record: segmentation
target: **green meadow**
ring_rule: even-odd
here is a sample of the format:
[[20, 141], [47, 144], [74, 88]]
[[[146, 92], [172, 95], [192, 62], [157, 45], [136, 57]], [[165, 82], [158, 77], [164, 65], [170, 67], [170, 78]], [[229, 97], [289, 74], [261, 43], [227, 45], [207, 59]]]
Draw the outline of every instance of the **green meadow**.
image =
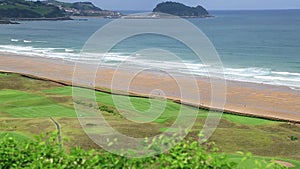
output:
[[[179, 113], [184, 113], [197, 112], [198, 114], [194, 125], [188, 135], [189, 138], [196, 138], [205, 123], [208, 111], [181, 105], [168, 100], [167, 101], [155, 99], [132, 97], [128, 98], [134, 109], [124, 104], [117, 108], [115, 105], [115, 99], [119, 100], [126, 99], [126, 96], [117, 96], [102, 92], [95, 91], [95, 96], [97, 105], [89, 105], [82, 101], [73, 101], [72, 92], [72, 87], [59, 85], [53, 82], [44, 81], [27, 78], [19, 75], [2, 73], [0, 75], [0, 138], [7, 134], [12, 136], [19, 140], [34, 139], [34, 135], [48, 132], [55, 131], [55, 127], [53, 123], [50, 119], [51, 116], [60, 123], [63, 137], [65, 138], [64, 145], [66, 148], [77, 147], [81, 147], [85, 149], [96, 149], [99, 147], [86, 136], [78, 121], [74, 103], [86, 108], [87, 114], [89, 109], [98, 110], [101, 112], [110, 125], [120, 132], [133, 137], [142, 137], [153, 136], [170, 128]], [[239, 151], [244, 152], [252, 152], [253, 158], [244, 161], [244, 166], [250, 169], [254, 161], [263, 159], [267, 161], [274, 159], [291, 163], [296, 167], [293, 168], [300, 168], [300, 127], [296, 125], [284, 122], [280, 122], [263, 119], [234, 115], [224, 113], [221, 119], [217, 129], [208, 141], [215, 143], [220, 152], [224, 152], [234, 161], [239, 161], [243, 157], [235, 152]], [[162, 113], [155, 116], [149, 116], [144, 112], [150, 109], [160, 111], [163, 104], [165, 107]], [[122, 114], [129, 114], [131, 119], [135, 121], [156, 118], [145, 124], [135, 123], [123, 117]], [[175, 131], [177, 130], [172, 128], [170, 129]]]

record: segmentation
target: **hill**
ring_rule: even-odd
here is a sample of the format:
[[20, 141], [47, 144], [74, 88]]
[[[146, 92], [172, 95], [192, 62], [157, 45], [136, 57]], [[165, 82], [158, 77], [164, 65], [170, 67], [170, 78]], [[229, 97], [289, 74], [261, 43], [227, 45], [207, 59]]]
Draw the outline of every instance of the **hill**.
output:
[[58, 7], [53, 5], [44, 4], [39, 1], [34, 2], [22, 0], [0, 0], [0, 17], [3, 18], [51, 18], [66, 17], [65, 12]]
[[185, 5], [181, 3], [176, 2], [172, 2], [168, 1], [170, 2], [164, 2], [157, 5], [155, 9], [153, 9], [153, 12], [167, 13], [168, 14], [183, 17], [210, 17], [210, 16], [207, 10], [201, 6], [191, 7]]
[[106, 10], [102, 10], [101, 8], [96, 7], [93, 3], [89, 2], [79, 2], [71, 3], [61, 2], [53, 0], [47, 0], [42, 2], [44, 3], [44, 4], [57, 6], [58, 7], [62, 10], [65, 11], [68, 16], [93, 16], [112, 17], [119, 17], [122, 15], [118, 12]]
[[95, 6], [90, 2], [84, 2], [66, 3], [53, 0], [39, 1], [14, 0], [13, 0], [0, 0], [0, 19], [8, 19], [15, 18], [13, 19], [32, 18], [65, 18], [71, 16], [91, 16], [112, 17], [116, 17], [120, 16], [120, 13], [116, 12], [103, 10]]

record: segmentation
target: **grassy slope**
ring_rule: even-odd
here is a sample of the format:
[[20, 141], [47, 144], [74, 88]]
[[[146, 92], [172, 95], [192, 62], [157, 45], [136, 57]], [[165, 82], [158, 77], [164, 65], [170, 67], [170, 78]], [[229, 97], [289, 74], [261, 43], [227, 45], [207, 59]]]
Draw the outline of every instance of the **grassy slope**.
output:
[[[47, 82], [20, 77], [19, 75], [12, 75], [0, 74], [0, 117], [1, 124], [5, 122], [6, 125], [0, 125], [0, 130], [29, 134], [50, 131], [55, 129], [48, 117], [53, 115], [61, 123], [63, 130], [63, 134], [71, 141], [67, 141], [66, 145], [71, 146], [82, 146], [88, 148], [92, 148], [96, 147], [84, 134], [76, 118], [76, 114], [73, 108], [72, 97], [72, 87], [64, 87], [55, 83]], [[239, 151], [250, 151], [257, 155], [271, 156], [300, 159], [299, 151], [300, 145], [299, 140], [295, 141], [291, 141], [288, 137], [292, 135], [300, 138], [300, 131], [299, 127], [294, 126], [272, 121], [240, 116], [230, 115], [224, 114], [216, 133], [209, 139], [219, 145], [221, 151], [232, 153]], [[120, 118], [120, 117], [103, 112], [110, 124], [122, 133], [134, 136], [143, 136], [154, 135], [168, 128], [174, 119], [181, 105], [170, 102], [167, 102], [167, 106], [164, 114], [152, 123], [140, 126]], [[106, 93], [96, 92], [98, 105], [106, 105], [115, 111], [112, 96]], [[131, 97], [131, 102], [138, 111], [133, 113], [142, 114], [139, 112], [149, 108], [149, 99]], [[207, 112], [200, 110], [200, 114], [195, 126], [192, 131], [190, 136], [194, 137], [200, 130], [204, 123]], [[13, 119], [16, 117], [27, 119]], [[121, 111], [132, 111], [130, 109]]]
[[249, 125], [262, 125], [271, 124], [275, 124], [276, 122], [264, 119], [254, 118], [242, 116], [226, 114], [223, 114], [223, 118], [224, 118], [232, 122], [240, 124]]
[[0, 9], [17, 9], [15, 8], [21, 9], [28, 10], [41, 14], [42, 16], [49, 13], [53, 11], [52, 9], [46, 6], [39, 6], [39, 7], [32, 5], [33, 6], [29, 8], [27, 5], [17, 4], [16, 5], [12, 5], [0, 6]]
[[[257, 125], [272, 124], [276, 123], [276, 122], [268, 120], [248, 117], [233, 115], [228, 114], [224, 114], [223, 117], [224, 118], [232, 122], [241, 124], [252, 125]], [[165, 122], [169, 119], [177, 115], [179, 112], [181, 105], [175, 103], [170, 101], [168, 101], [166, 105], [166, 108], [164, 112], [155, 122]], [[134, 112], [138, 113], [142, 113], [143, 111], [147, 111], [150, 107], [150, 100], [155, 100], [153, 99], [131, 97], [130, 99], [131, 103], [133, 106], [137, 111]], [[105, 93], [100, 92], [96, 92], [95, 94], [97, 102], [100, 104], [103, 104], [111, 106], [115, 106], [114, 103], [112, 95]], [[49, 90], [45, 90], [42, 92], [49, 93], [60, 95], [71, 96], [72, 96], [72, 87], [60, 87], [58, 88], [54, 88]], [[206, 118], [208, 113], [207, 111], [203, 110], [199, 110], [199, 114], [198, 117], [202, 118]], [[154, 109], [160, 110], [159, 106], [164, 106], [164, 101], [157, 101], [156, 104], [157, 105]], [[192, 110], [193, 109], [186, 106], [183, 107], [188, 110]], [[113, 96], [117, 98], [121, 98], [124, 96]], [[133, 111], [134, 110], [128, 108], [127, 110], [129, 110]]]
[[2, 90], [0, 93], [0, 100], [1, 104], [0, 105], [1, 111], [6, 112], [5, 116], [16, 117], [22, 118], [27, 117], [31, 118], [36, 117], [47, 117], [51, 116], [56, 117], [76, 117], [76, 114], [74, 110], [70, 107], [69, 107], [59, 104], [44, 96], [36, 94], [33, 94], [26, 92], [14, 90]]
[[0, 5], [0, 10], [5, 10], [18, 9], [30, 11], [42, 15], [40, 16], [44, 16], [52, 12], [54, 12], [55, 8], [56, 7], [49, 6], [45, 4], [41, 3], [37, 3], [28, 1], [24, 1], [16, 2], [18, 1], [13, 2], [7, 1], [3, 1], [5, 2], [4, 4], [6, 5]]
[[[276, 160], [288, 162], [294, 165], [295, 167], [292, 168], [296, 169], [300, 168], [300, 162], [296, 160], [285, 159], [283, 158], [279, 159], [275, 158], [274, 160], [274, 158], [262, 157], [257, 156], [253, 156], [241, 163], [240, 167], [245, 167], [250, 169], [251, 167], [251, 169], [256, 167], [258, 166], [255, 166], [256, 161], [264, 160], [265, 161], [271, 161]], [[228, 157], [234, 162], [239, 162], [242, 157], [243, 159], [243, 156], [242, 155], [234, 154], [229, 154]]]
[[12, 137], [19, 141], [26, 141], [31, 139], [27, 136], [21, 133], [15, 132], [0, 132], [0, 138], [1, 140], [4, 136], [11, 137]]

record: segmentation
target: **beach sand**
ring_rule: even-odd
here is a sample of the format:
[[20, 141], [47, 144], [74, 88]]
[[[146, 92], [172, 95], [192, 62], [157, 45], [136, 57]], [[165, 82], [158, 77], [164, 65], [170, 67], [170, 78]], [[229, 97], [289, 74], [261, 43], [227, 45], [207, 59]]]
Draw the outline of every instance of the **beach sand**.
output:
[[[93, 66], [82, 64], [78, 64], [75, 73], [76, 77], [75, 82], [76, 85], [92, 87], [94, 83], [97, 89], [110, 88], [116, 89], [122, 91], [126, 91], [133, 94], [147, 96], [156, 89], [161, 89], [161, 93], [157, 91], [151, 95], [161, 96], [164, 93], [168, 98], [179, 102], [181, 101], [193, 105], [197, 105], [204, 108], [213, 107], [219, 109], [223, 107], [214, 107], [211, 103], [211, 80], [206, 77], [196, 77], [197, 90], [188, 84], [190, 77], [177, 74], [175, 79], [168, 74], [162, 72], [144, 71], [136, 75], [134, 70], [126, 69], [121, 69], [116, 72], [115, 68], [100, 67], [96, 73]], [[226, 112], [264, 118], [290, 121], [291, 122], [300, 123], [300, 91], [293, 90], [287, 87], [234, 81], [226, 81], [226, 100], [224, 110]], [[63, 83], [71, 86], [73, 79], [75, 64], [71, 62], [55, 59], [7, 54], [0, 54], [0, 71], [5, 72], [9, 72], [22, 74]], [[182, 98], [182, 92], [186, 95], [190, 96], [200, 94], [201, 100], [186, 97]], [[223, 81], [219, 79], [214, 79], [213, 82], [218, 83], [222, 85]], [[185, 90], [180, 90], [179, 81], [185, 82], [181, 87]], [[218, 102], [218, 94], [214, 96]], [[220, 99], [220, 105], [222, 105], [222, 99]], [[222, 92], [219, 96], [222, 97]], [[128, 88], [128, 81], [130, 84]]]

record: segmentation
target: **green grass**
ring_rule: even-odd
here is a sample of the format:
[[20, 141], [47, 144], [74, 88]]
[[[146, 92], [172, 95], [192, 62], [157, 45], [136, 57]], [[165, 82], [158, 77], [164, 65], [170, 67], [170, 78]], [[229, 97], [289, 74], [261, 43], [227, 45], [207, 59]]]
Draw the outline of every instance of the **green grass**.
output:
[[75, 108], [65, 106], [55, 102], [46, 97], [41, 95], [33, 94], [21, 91], [11, 90], [1, 90], [0, 93], [0, 107], [1, 111], [5, 113], [11, 117], [25, 118], [48, 117], [52, 116], [53, 117], [76, 117], [76, 113], [74, 109]]
[[45, 100], [46, 99], [42, 96], [29, 93], [21, 91], [15, 90], [1, 90], [0, 93], [0, 101], [2, 105], [7, 104], [11, 104], [12, 107], [15, 102], [20, 103], [13, 106], [22, 106], [24, 105], [24, 101], [28, 103], [29, 105], [26, 106], [32, 106], [29, 104], [33, 101], [40, 100], [42, 100], [43, 103]]
[[223, 150], [232, 151], [236, 150], [243, 151], [249, 151], [253, 152], [252, 150], [260, 151], [262, 154], [265, 149], [269, 149], [273, 148], [271, 146], [273, 142], [272, 137], [268, 134], [263, 132], [263, 131], [253, 128], [244, 129], [232, 128], [225, 128], [219, 127], [216, 131], [215, 135], [211, 137], [211, 141], [212, 140], [216, 142], [220, 142], [223, 141], [222, 145], [220, 145], [220, 149]]
[[48, 117], [77, 117], [76, 113], [74, 110], [74, 109], [59, 105], [53, 104], [52, 105], [42, 106], [38, 106], [26, 107], [16, 108], [5, 110], [5, 112], [13, 116], [13, 117], [24, 118], [29, 118]]
[[164, 132], [168, 130], [168, 132], [175, 132], [173, 133], [179, 132], [179, 129], [177, 128], [161, 128], [161, 131]]
[[264, 119], [248, 117], [244, 116], [235, 115], [227, 114], [223, 114], [223, 118], [230, 120], [232, 122], [240, 124], [249, 125], [258, 125], [273, 124], [277, 122], [269, 120]]
[[[97, 92], [96, 90], [95, 95], [96, 101], [98, 104], [102, 104], [114, 107], [116, 107], [115, 103], [119, 103], [117, 107], [119, 111], [124, 112], [130, 112], [132, 116], [136, 115], [135, 120], [139, 120], [141, 121], [149, 119], [154, 116], [152, 115], [157, 112], [162, 114], [157, 114], [157, 119], [153, 122], [163, 123], [169, 120], [173, 120], [177, 115], [182, 108], [182, 113], [185, 114], [198, 111], [193, 108], [175, 103], [171, 101], [166, 101], [154, 99], [134, 97], [131, 97], [115, 95], [114, 96], [110, 94], [102, 92]], [[59, 95], [72, 96], [72, 87], [62, 87], [58, 88], [54, 88], [49, 90], [43, 90], [43, 92], [50, 94], [55, 94]], [[80, 93], [82, 97], [91, 97], [89, 96], [84, 96], [86, 93], [93, 94], [90, 90], [84, 89], [76, 88], [76, 93]], [[151, 102], [152, 104], [151, 111], [147, 112], [150, 108]], [[128, 106], [129, 103], [133, 106]]]
[[6, 73], [0, 73], [0, 77], [4, 77], [9, 75]]
[[52, 94], [61, 95], [72, 96], [72, 87], [66, 86], [62, 87], [58, 87], [45, 90], [43, 90], [41, 91], [45, 93]]
[[[240, 163], [240, 167], [246, 169], [251, 169], [255, 168], [255, 166], [256, 162], [260, 161], [264, 161], [268, 163], [274, 161], [281, 161], [290, 163], [296, 166], [291, 169], [299, 169], [300, 167], [300, 162], [295, 160], [293, 160], [282, 158], [276, 158], [266, 157], [256, 156], [252, 156], [250, 157], [244, 161]], [[245, 155], [233, 154], [228, 154], [228, 159], [229, 157], [230, 161], [237, 162], [237, 163], [241, 161], [241, 159], [245, 157]], [[261, 168], [265, 168], [267, 166], [265, 166]]]
[[[231, 122], [242, 125], [252, 125], [250, 126], [263, 125], [274, 124], [278, 123], [278, 122], [270, 120], [258, 118], [242, 116], [240, 115], [235, 115], [224, 113], [222, 115], [222, 119], [226, 119], [230, 121]], [[209, 112], [205, 110], [199, 110], [198, 118], [207, 118]]]
[[4, 137], [12, 137], [16, 139], [18, 141], [26, 141], [31, 140], [29, 137], [18, 132], [0, 132], [0, 140]]
[[[154, 109], [153, 107], [154, 112], [156, 110], [160, 111], [161, 110], [161, 106], [165, 105], [164, 101], [155, 100], [153, 99], [133, 97], [130, 97], [130, 101], [134, 109], [135, 109], [134, 112], [139, 113], [143, 113], [143, 111], [147, 111], [150, 107], [150, 100], [156, 103]], [[222, 118], [228, 119], [232, 122], [240, 124], [249, 125], [257, 125], [272, 124], [277, 123], [273, 121], [257, 118], [248, 117], [235, 115], [225, 114], [223, 114]], [[182, 105], [169, 101], [167, 101], [165, 109], [163, 114], [155, 121], [157, 122], [162, 123], [168, 120], [168, 119], [177, 115]], [[100, 103], [105, 104], [112, 106], [115, 106], [113, 98], [111, 94], [109, 94], [101, 92], [95, 92], [96, 100], [96, 101]], [[63, 95], [72, 96], [72, 87], [59, 87], [61, 88], [56, 88], [48, 90], [44, 90], [44, 92], [49, 93]], [[208, 111], [200, 110], [198, 116], [199, 117], [206, 118], [208, 113]], [[126, 104], [122, 105], [122, 103], [121, 102], [120, 107], [122, 108], [126, 111], [134, 111]], [[125, 99], [128, 97], [120, 96], [114, 96], [115, 99], [119, 99], [120, 100]], [[84, 93], [84, 91], [88, 92], [88, 89], [79, 89], [81, 90], [79, 91]], [[188, 108], [185, 106], [187, 110], [193, 110], [192, 108]]]
[[[72, 87], [63, 86], [52, 82], [30, 79], [14, 74], [0, 74], [0, 120], [7, 123], [4, 125], [0, 125], [0, 131], [14, 131], [27, 134], [51, 131], [55, 130], [55, 126], [49, 120], [49, 116], [56, 117], [62, 126], [64, 135], [71, 140], [64, 144], [70, 147], [98, 148], [97, 146], [86, 136], [76, 118], [76, 113], [73, 107], [72, 92]], [[234, 153], [237, 151], [251, 152], [256, 155], [263, 156], [272, 156], [288, 158], [300, 160], [298, 149], [300, 144], [300, 140], [292, 141], [289, 136], [294, 136], [300, 139], [300, 127], [282, 122], [277, 122], [269, 120], [226, 114], [224, 113], [216, 131], [209, 140], [215, 142], [223, 153]], [[95, 92], [96, 101], [99, 104], [88, 108], [97, 108], [102, 106], [105, 118], [115, 129], [124, 134], [134, 137], [145, 137], [150, 135], [154, 135], [165, 130], [170, 127], [176, 117], [182, 105], [169, 101], [166, 102], [166, 107], [162, 114], [156, 114], [160, 116], [151, 123], [141, 124], [140, 125], [120, 117], [122, 117], [118, 114], [129, 113], [134, 116], [130, 119], [140, 121], [154, 117], [145, 113], [150, 107], [150, 101], [154, 102], [153, 112], [160, 111], [164, 101], [145, 98], [129, 97], [130, 101], [134, 110], [122, 102], [118, 113], [112, 95], [102, 92]], [[199, 112], [197, 120], [190, 136], [194, 138], [198, 134], [202, 127], [208, 114], [207, 110], [197, 110]], [[196, 110], [187, 106], [182, 106], [184, 113], [189, 113]], [[87, 97], [86, 93], [94, 92], [86, 89], [79, 89], [83, 91], [80, 96]], [[121, 100], [128, 98], [124, 96], [113, 96]], [[106, 109], [114, 112], [112, 113], [106, 112]], [[97, 132], [91, 128], [89, 132]], [[16, 126], [14, 129], [8, 126]], [[27, 119], [18, 119], [19, 117]]]

